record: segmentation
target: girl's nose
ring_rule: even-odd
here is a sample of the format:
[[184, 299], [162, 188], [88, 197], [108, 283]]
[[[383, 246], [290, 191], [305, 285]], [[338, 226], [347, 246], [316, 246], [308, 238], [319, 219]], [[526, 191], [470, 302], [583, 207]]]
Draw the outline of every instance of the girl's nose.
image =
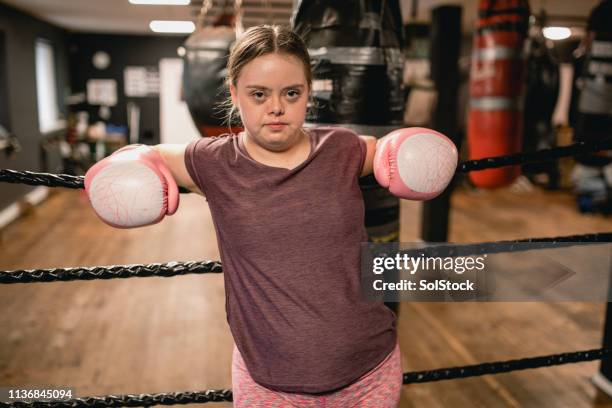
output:
[[278, 97], [273, 97], [272, 96], [271, 101], [270, 113], [276, 116], [281, 115], [284, 113], [284, 109], [280, 98]]

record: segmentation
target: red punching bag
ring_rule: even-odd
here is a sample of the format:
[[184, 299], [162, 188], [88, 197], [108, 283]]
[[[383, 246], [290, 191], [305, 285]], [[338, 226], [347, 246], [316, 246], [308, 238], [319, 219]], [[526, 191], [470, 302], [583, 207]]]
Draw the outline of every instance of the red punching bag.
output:
[[[471, 73], [470, 78], [470, 106], [468, 120], [468, 133], [469, 155], [471, 160], [517, 153], [522, 149], [522, 101], [525, 67], [523, 52], [527, 32], [529, 16], [529, 7], [526, 0], [481, 0], [479, 6], [479, 16], [474, 37]], [[510, 166], [494, 169], [470, 172], [470, 179], [477, 187], [488, 188], [502, 187], [511, 183], [520, 173], [520, 166]]]

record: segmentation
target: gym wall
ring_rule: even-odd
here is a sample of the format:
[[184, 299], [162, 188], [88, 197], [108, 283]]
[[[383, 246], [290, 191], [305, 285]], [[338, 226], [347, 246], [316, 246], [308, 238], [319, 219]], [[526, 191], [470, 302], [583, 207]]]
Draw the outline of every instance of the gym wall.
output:
[[[65, 109], [62, 103], [62, 96], [67, 91], [68, 77], [67, 34], [65, 30], [56, 27], [27, 14], [4, 5], [0, 4], [0, 41], [4, 41], [4, 46], [0, 46], [0, 65], [0, 75], [4, 72], [7, 77], [0, 79], [6, 87], [0, 101], [3, 118], [7, 123], [2, 124], [18, 138], [22, 150], [9, 160], [3, 152], [0, 152], [0, 168], [36, 171], [40, 171], [40, 142], [45, 136], [39, 130], [38, 121], [35, 56], [34, 44], [37, 39], [42, 38], [52, 43], [55, 54], [55, 69], [58, 81], [57, 85], [58, 103], [61, 110]], [[12, 184], [4, 183], [0, 197], [0, 210], [17, 201], [35, 187], [20, 184]]]
[[[127, 102], [133, 102], [140, 106], [140, 128], [139, 143], [156, 144], [160, 142], [159, 107], [159, 96], [141, 97], [126, 97], [124, 90], [124, 69], [128, 66], [146, 66], [158, 69], [159, 61], [163, 58], [178, 58], [177, 49], [185, 40], [184, 36], [171, 37], [124, 35], [84, 34], [74, 33], [69, 36], [69, 51], [71, 86], [73, 93], [85, 93], [88, 79], [114, 79], [117, 84], [117, 104], [110, 108], [111, 116], [108, 122], [123, 125], [127, 125]], [[105, 51], [110, 57], [110, 64], [105, 70], [99, 70], [92, 65], [92, 57], [96, 51]], [[99, 105], [94, 106], [84, 103], [71, 107], [72, 111], [84, 110], [90, 114], [90, 123], [99, 120]]]

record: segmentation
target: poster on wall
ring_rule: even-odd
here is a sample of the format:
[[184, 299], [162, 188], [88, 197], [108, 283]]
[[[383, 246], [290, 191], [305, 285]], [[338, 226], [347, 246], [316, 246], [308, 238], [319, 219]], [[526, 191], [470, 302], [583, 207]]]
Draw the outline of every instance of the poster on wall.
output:
[[117, 85], [115, 79], [91, 79], [87, 81], [87, 102], [91, 105], [102, 105], [111, 107], [116, 105], [117, 101]]
[[127, 97], [155, 97], [159, 95], [159, 72], [156, 67], [134, 66], [127, 66], [124, 70], [124, 92]]

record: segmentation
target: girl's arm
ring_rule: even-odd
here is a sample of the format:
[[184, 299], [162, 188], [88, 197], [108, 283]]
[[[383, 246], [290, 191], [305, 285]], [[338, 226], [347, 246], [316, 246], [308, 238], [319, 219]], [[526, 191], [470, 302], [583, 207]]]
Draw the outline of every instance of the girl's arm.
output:
[[373, 171], [373, 161], [376, 149], [377, 142], [376, 138], [372, 136], [360, 135], [359, 137], [366, 142], [367, 147], [366, 156], [360, 177], [362, 177], [371, 174]]
[[186, 168], [184, 156], [187, 145], [185, 144], [161, 144], [153, 146], [153, 147], [162, 157], [176, 182], [180, 186], [184, 187], [197, 194], [204, 195], [199, 188], [198, 188], [189, 174]]

